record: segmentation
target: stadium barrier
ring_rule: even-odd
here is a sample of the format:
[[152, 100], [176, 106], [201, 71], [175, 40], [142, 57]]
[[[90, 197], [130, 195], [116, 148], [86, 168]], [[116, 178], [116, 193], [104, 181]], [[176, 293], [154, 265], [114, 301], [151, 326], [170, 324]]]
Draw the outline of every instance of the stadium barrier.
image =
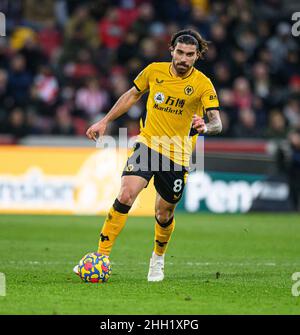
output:
[[[69, 214], [106, 214], [118, 193], [121, 181], [120, 177], [128, 155], [128, 149], [122, 147], [117, 150], [80, 147], [43, 147], [21, 146], [0, 146], [0, 213]], [[267, 174], [259, 173], [240, 173], [224, 171], [211, 171], [209, 168], [206, 172], [196, 171], [190, 173], [183, 198], [176, 209], [189, 212], [206, 211], [217, 213], [230, 213], [247, 212], [251, 210], [290, 210], [288, 183], [283, 179], [271, 179]], [[154, 210], [155, 192], [152, 180], [148, 187], [141, 192], [131, 211], [132, 215], [153, 215]], [[221, 169], [219, 163], [217, 168]]]

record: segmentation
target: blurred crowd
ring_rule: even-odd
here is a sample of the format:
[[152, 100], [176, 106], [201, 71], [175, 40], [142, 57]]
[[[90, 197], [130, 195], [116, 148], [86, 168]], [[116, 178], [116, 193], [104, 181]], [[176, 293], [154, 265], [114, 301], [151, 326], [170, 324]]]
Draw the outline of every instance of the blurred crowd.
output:
[[[145, 66], [154, 61], [170, 61], [169, 43], [171, 35], [180, 29], [191, 27], [200, 32], [202, 36], [211, 42], [205, 60], [199, 61], [195, 66], [211, 78], [217, 90], [220, 101], [224, 137], [262, 138], [283, 139], [291, 129], [300, 129], [300, 38], [292, 37], [290, 17], [285, 17], [281, 8], [283, 1], [277, 0], [256, 1], [238, 0], [231, 1], [185, 0], [144, 1], [140, 0], [95, 0], [91, 1], [65, 0], [19, 0], [11, 1], [0, 0], [0, 11], [6, 14], [6, 37], [0, 37], [0, 134], [12, 134], [17, 139], [30, 135], [48, 134], [82, 136], [90, 124], [104, 116], [122, 93], [130, 88], [135, 77]], [[108, 131], [115, 136], [120, 126], [127, 127], [129, 136], [135, 136], [139, 131], [139, 121], [145, 110], [145, 97], [114, 123]]]

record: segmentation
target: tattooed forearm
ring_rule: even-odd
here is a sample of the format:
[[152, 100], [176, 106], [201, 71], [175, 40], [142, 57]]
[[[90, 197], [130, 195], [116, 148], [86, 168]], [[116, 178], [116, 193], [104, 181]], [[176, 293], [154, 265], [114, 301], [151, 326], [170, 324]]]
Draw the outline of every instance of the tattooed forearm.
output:
[[207, 131], [206, 133], [210, 135], [214, 135], [220, 133], [222, 130], [222, 124], [218, 110], [211, 110], [207, 111], [207, 116], [209, 121], [210, 122], [206, 123]]

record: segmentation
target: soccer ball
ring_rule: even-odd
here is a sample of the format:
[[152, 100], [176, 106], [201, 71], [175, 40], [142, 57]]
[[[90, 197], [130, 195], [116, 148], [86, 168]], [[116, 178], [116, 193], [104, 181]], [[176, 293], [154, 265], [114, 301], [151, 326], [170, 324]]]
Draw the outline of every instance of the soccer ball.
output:
[[110, 277], [111, 273], [111, 265], [108, 256], [103, 255], [98, 253], [89, 253], [82, 258], [79, 263], [78, 270], [78, 274], [83, 281], [86, 282], [96, 283], [107, 282]]

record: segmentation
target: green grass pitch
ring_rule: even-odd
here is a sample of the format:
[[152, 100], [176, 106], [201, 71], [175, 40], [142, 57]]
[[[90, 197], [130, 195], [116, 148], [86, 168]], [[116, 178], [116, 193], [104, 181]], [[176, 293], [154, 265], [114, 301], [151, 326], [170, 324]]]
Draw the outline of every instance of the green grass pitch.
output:
[[126, 226], [117, 240], [111, 255], [112, 267], [112, 276], [107, 284], [89, 284], [81, 282], [79, 278], [72, 273], [72, 268], [85, 253], [96, 250], [103, 217], [63, 216], [16, 216], [4, 215], [0, 216], [0, 272], [4, 273], [6, 278], [6, 296], [0, 296], [0, 314], [98, 314], [102, 315], [121, 314], [186, 314], [300, 314], [300, 297], [294, 297], [291, 292], [293, 282], [291, 277], [294, 272], [300, 272], [300, 224], [299, 215], [293, 214], [199, 215], [178, 214], [176, 216], [176, 228], [167, 252], [165, 268], [165, 281], [158, 283], [147, 283], [147, 276], [149, 260], [153, 245], [154, 219], [148, 218], [130, 217]]

